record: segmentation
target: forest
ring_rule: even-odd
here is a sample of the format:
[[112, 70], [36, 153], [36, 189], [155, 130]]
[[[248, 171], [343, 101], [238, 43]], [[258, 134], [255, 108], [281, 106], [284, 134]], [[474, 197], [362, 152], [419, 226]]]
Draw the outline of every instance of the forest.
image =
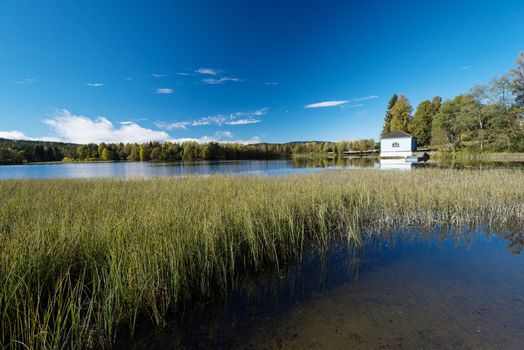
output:
[[184, 161], [200, 160], [288, 159], [296, 155], [306, 154], [316, 156], [335, 153], [340, 156], [347, 150], [360, 151], [370, 150], [378, 147], [373, 139], [333, 142], [325, 141], [295, 142], [280, 144], [263, 143], [246, 145], [242, 144], [209, 142], [202, 144], [195, 142], [174, 143], [170, 142], [153, 142], [142, 144], [125, 143], [111, 144], [78, 144], [38, 141], [0, 139], [0, 164], [17, 164], [29, 162], [82, 161]]
[[189, 161], [193, 160], [242, 159], [270, 159], [287, 158], [291, 151], [289, 145], [271, 144], [255, 144], [249, 145], [221, 143], [212, 142], [204, 144], [193, 142], [176, 143], [168, 142], [161, 143], [155, 142], [140, 144], [128, 143], [108, 144], [104, 143], [96, 144], [77, 144], [50, 142], [0, 139], [0, 163], [48, 162], [57, 161], [121, 161], [125, 160], [134, 161], [171, 161], [180, 160]]
[[502, 152], [524, 152], [524, 51], [516, 61], [516, 68], [501, 76], [492, 78], [488, 84], [475, 86], [465, 93], [443, 102], [441, 97], [437, 96], [429, 100], [424, 100], [418, 105], [414, 115], [412, 115], [413, 108], [405, 95], [393, 95], [388, 104], [383, 126], [382, 135], [387, 134], [391, 131], [400, 130], [411, 133], [417, 140], [418, 146], [436, 146], [440, 151]]

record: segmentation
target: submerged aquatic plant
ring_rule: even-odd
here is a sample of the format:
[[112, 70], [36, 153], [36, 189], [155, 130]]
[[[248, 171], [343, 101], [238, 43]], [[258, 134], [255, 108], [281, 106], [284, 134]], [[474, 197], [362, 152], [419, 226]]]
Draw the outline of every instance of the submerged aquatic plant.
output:
[[0, 180], [0, 345], [13, 348], [108, 347], [115, 341], [119, 330], [127, 329], [132, 333], [138, 321], [162, 326], [167, 316], [180, 310], [180, 306], [197, 298], [205, 299], [217, 293], [227, 293], [243, 273], [271, 268], [276, 269], [301, 257], [306, 245], [325, 251], [333, 238], [358, 242], [365, 232], [378, 232], [406, 226], [487, 226], [493, 228], [509, 225], [521, 227], [524, 220], [524, 184], [521, 170], [458, 171], [454, 170], [423, 169], [411, 172], [365, 170], [324, 172], [320, 174], [276, 178], [223, 176], [121, 180]]

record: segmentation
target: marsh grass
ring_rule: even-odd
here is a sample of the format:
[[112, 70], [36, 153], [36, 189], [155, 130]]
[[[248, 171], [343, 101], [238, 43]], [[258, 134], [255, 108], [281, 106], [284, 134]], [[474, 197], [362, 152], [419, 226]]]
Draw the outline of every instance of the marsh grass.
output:
[[365, 170], [324, 172], [320, 174], [278, 178], [224, 176], [120, 180], [0, 180], [0, 345], [12, 348], [87, 348], [110, 347], [120, 331], [132, 333], [138, 322], [161, 327], [169, 315], [175, 314], [193, 301], [228, 293], [243, 274], [279, 268], [300, 258], [307, 245], [324, 252], [332, 239], [359, 242], [364, 234], [408, 226], [433, 227], [437, 226], [470, 227], [485, 225], [489, 228], [511, 225], [521, 227], [524, 220], [524, 172], [517, 170], [468, 171], [424, 169], [411, 172]]

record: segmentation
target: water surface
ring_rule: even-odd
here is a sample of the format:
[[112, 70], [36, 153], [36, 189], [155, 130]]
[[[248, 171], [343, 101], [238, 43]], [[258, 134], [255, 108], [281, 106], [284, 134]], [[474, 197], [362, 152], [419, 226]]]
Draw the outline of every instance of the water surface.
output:
[[43, 178], [111, 178], [154, 177], [223, 174], [263, 175], [270, 176], [305, 173], [328, 169], [345, 168], [368, 168], [377, 166], [378, 159], [346, 159], [336, 162], [332, 160], [254, 160], [220, 161], [170, 162], [95, 162], [12, 165], [0, 166], [0, 179]]
[[262, 349], [521, 349], [524, 342], [524, 260], [520, 254], [524, 241], [524, 233], [506, 231], [498, 235], [489, 235], [481, 231], [468, 234], [425, 234], [411, 229], [386, 237], [370, 239], [361, 247], [341, 245], [333, 247], [326, 259], [316, 252], [311, 252], [304, 261], [285, 270], [241, 281], [235, 293], [225, 300], [201, 306], [159, 332], [139, 333], [136, 339], [119, 342], [118, 347], [175, 349], [181, 348]]
[[0, 179], [15, 179], [32, 178], [36, 179], [55, 178], [112, 178], [155, 177], [224, 174], [255, 175], [275, 176], [306, 173], [336, 169], [357, 169], [370, 168], [411, 170], [417, 167], [467, 168], [480, 169], [509, 167], [516, 168], [524, 168], [524, 162], [476, 162], [446, 163], [442, 164], [430, 163], [414, 165], [403, 161], [393, 162], [381, 162], [375, 157], [363, 157], [361, 158], [315, 159], [271, 160], [248, 160], [176, 162], [91, 162], [13, 165], [0, 165]]

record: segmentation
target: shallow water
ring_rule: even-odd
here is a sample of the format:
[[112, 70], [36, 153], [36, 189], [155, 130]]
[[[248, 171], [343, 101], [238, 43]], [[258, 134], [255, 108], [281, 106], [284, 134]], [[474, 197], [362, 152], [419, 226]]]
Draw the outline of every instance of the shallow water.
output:
[[266, 175], [270, 176], [306, 173], [325, 169], [348, 168], [364, 168], [375, 167], [378, 163], [378, 159], [345, 159], [337, 162], [326, 160], [311, 161], [307, 160], [254, 160], [220, 161], [170, 162], [108, 162], [64, 163], [17, 165], [10, 165], [0, 166], [0, 179], [43, 178], [118, 178], [178, 176], [224, 174], [261, 175]]
[[326, 259], [315, 253], [309, 254], [302, 263], [292, 266], [287, 270], [240, 281], [239, 288], [227, 299], [199, 307], [191, 312], [181, 321], [174, 322], [161, 331], [140, 333], [133, 339], [119, 342], [117, 348], [143, 348], [308, 349], [521, 349], [524, 342], [524, 260], [520, 253], [524, 240], [524, 233], [506, 233], [502, 235], [488, 235], [479, 231], [469, 235], [448, 234], [444, 235], [426, 234], [411, 230], [389, 236], [394, 238], [372, 238], [359, 248], [342, 245], [332, 248]]

